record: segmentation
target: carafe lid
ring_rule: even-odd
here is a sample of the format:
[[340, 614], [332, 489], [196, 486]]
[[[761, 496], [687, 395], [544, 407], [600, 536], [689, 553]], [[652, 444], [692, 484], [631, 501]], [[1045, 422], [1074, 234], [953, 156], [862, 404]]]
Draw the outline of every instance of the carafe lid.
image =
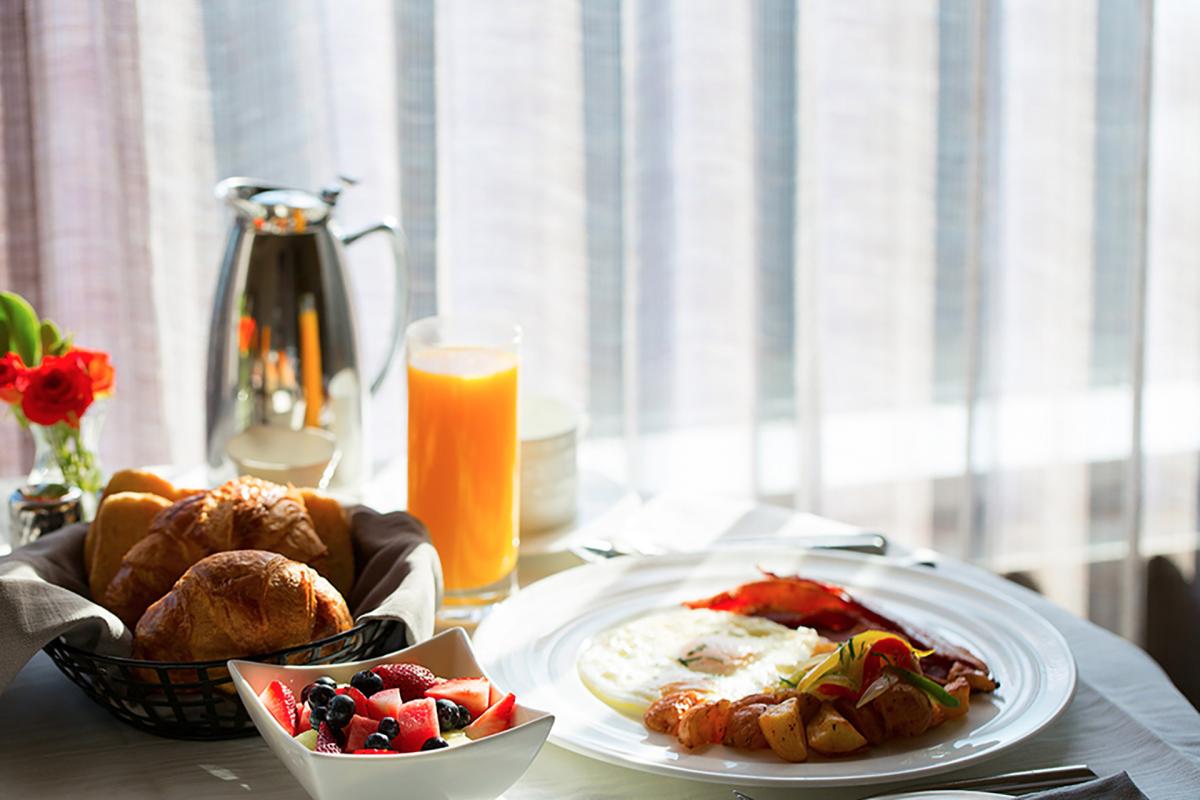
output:
[[221, 182], [217, 188], [217, 194], [231, 206], [240, 218], [245, 220], [259, 231], [278, 234], [303, 233], [312, 226], [323, 224], [330, 216], [331, 206], [325, 200], [309, 192], [298, 189], [286, 188], [244, 178], [232, 178]]

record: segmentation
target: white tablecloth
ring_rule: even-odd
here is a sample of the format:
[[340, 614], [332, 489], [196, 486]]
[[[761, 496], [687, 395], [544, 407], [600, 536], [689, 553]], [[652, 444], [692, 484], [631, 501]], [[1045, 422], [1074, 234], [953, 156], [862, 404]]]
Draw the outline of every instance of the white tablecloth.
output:
[[[209, 743], [179, 742], [140, 733], [113, 719], [59, 674], [44, 654], [38, 654], [0, 698], [0, 798], [67, 797], [98, 800], [156, 798], [305, 798], [304, 792], [258, 738]], [[1077, 695], [1065, 715], [1043, 734], [989, 762], [954, 776], [986, 775], [1011, 770], [1084, 762], [1103, 776], [1125, 768], [1151, 800], [1200, 799], [1200, 717], [1147, 655], [1132, 645], [1005, 580], [952, 560], [938, 559], [936, 569], [989, 587], [1035, 608], [1064, 634], [1078, 660], [1080, 680]], [[664, 778], [596, 762], [548, 744], [522, 779], [504, 796], [509, 800], [559, 800], [563, 798], [731, 799], [731, 787]], [[570, 556], [541, 556], [522, 562], [526, 578], [556, 570], [570, 563]], [[882, 786], [838, 791], [823, 789], [800, 795], [825, 800], [851, 800], [882, 791]], [[748, 521], [759, 519], [770, 531], [780, 526], [778, 513], [741, 516], [739, 521], [745, 534]], [[822, 521], [804, 516], [789, 528], [791, 533], [821, 532]], [[757, 800], [796, 796], [800, 793], [754, 788], [746, 791]]]

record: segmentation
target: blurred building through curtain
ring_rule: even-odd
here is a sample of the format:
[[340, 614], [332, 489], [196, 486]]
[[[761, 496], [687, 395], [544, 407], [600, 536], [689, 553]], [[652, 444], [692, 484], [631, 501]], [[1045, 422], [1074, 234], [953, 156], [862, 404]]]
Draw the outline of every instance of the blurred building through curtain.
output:
[[[607, 0], [503, 3], [363, 0], [286, 4], [187, 0], [90, 9], [3, 0], [0, 52], [3, 139], [0, 280], [114, 355], [122, 378], [104, 449], [107, 465], [201, 459], [204, 342], [225, 221], [210, 192], [218, 178], [242, 173], [314, 188], [342, 173], [359, 178], [337, 209], [347, 228], [385, 212], [399, 215], [412, 241], [416, 312], [497, 310], [521, 318], [527, 330], [525, 385], [572, 397], [592, 415], [585, 459], [649, 492], [676, 489], [752, 496], [856, 522], [1002, 570], [1033, 570], [1050, 597], [1128, 635], [1136, 632], [1140, 552], [1182, 554], [1196, 550], [1200, 385], [1200, 84], [1200, 8], [1186, 0], [1079, 2], [662, 2]], [[389, 319], [386, 251], [351, 254], [368, 363], [378, 354]], [[381, 460], [402, 452], [403, 385], [395, 373], [373, 408]], [[12, 474], [22, 465], [18, 437], [5, 425], [0, 467]]]

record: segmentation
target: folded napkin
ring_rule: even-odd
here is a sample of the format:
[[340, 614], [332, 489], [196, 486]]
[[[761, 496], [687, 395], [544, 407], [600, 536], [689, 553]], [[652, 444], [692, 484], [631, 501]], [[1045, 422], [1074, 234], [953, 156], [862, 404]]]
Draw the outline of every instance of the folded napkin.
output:
[[1147, 800], [1146, 796], [1135, 785], [1125, 771], [1105, 778], [1101, 778], [1073, 786], [1054, 789], [1024, 796], [1022, 800]]
[[[132, 648], [132, 633], [116, 616], [90, 599], [83, 553], [87, 524], [81, 523], [56, 531], [0, 559], [0, 692], [44, 645], [61, 635], [78, 648], [106, 655], [129, 656]], [[431, 637], [436, 607], [441, 598], [442, 578], [440, 563], [423, 525], [409, 514], [398, 512], [383, 514], [357, 506], [350, 513], [357, 576], [350, 595], [345, 599], [357, 623], [375, 618], [401, 621], [389, 644], [393, 649]]]

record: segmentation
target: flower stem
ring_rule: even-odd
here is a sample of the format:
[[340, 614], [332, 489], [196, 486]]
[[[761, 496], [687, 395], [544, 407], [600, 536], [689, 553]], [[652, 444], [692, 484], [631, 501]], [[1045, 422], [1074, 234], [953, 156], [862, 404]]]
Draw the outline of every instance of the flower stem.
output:
[[95, 455], [81, 442], [80, 429], [61, 422], [47, 428], [47, 431], [56, 460], [67, 484], [77, 486], [85, 492], [95, 492], [101, 489], [102, 476], [96, 464]]

